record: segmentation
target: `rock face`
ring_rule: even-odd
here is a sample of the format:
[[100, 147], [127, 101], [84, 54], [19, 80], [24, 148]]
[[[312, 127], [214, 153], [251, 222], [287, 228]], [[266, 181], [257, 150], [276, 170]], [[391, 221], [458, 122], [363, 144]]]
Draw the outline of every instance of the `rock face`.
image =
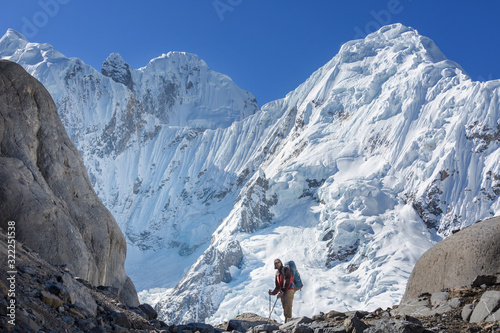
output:
[[415, 265], [408, 282], [402, 303], [415, 298], [424, 292], [431, 293], [440, 291], [444, 288], [456, 288], [473, 285], [477, 276], [500, 276], [500, 221], [500, 217], [495, 217], [477, 223], [445, 239], [425, 252]]
[[[168, 326], [163, 322], [156, 320], [157, 315], [149, 304], [142, 304], [138, 307], [127, 306], [118, 300], [116, 294], [112, 295], [107, 291], [117, 289], [109, 286], [94, 286], [84, 279], [75, 277], [65, 267], [50, 265], [34, 251], [18, 240], [15, 244], [16, 256], [15, 270], [18, 274], [12, 274], [4, 269], [0, 269], [0, 327], [2, 332], [114, 332], [167, 332]], [[6, 258], [12, 249], [11, 236], [0, 228], [0, 257]]]
[[135, 289], [125, 273], [124, 266], [126, 251], [125, 239], [112, 215], [101, 203], [92, 187], [78, 151], [69, 138], [57, 113], [56, 107], [50, 95], [41, 83], [28, 74], [22, 67], [12, 62], [0, 60], [0, 226], [7, 231], [8, 221], [14, 221], [16, 225], [16, 239], [26, 244], [51, 264], [64, 265], [72, 272], [96, 285], [109, 285], [119, 289], [121, 299], [130, 305], [139, 305]]

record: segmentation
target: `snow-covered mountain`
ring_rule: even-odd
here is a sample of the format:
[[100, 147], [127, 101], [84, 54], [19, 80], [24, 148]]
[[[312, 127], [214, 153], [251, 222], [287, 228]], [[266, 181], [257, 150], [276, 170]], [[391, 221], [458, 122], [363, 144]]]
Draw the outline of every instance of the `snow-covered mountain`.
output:
[[[103, 65], [102, 74], [75, 58], [68, 59], [47, 44], [30, 43], [18, 33], [10, 29], [0, 41], [0, 56], [21, 64], [47, 87], [56, 102], [63, 122], [70, 136], [81, 152], [96, 192], [115, 217], [126, 235], [129, 246], [127, 266], [138, 288], [167, 287], [175, 286], [182, 275], [186, 265], [190, 266], [195, 259], [209, 242], [211, 235], [231, 208], [236, 195], [232, 184], [238, 181], [239, 175], [226, 170], [227, 152], [202, 147], [192, 150], [208, 137], [208, 147], [217, 147], [224, 139], [216, 129], [222, 129], [256, 112], [259, 108], [253, 96], [235, 85], [227, 76], [210, 70], [204, 61], [192, 54], [172, 52], [152, 60], [145, 68], [134, 70], [117, 54], [110, 55]], [[159, 264], [148, 258], [149, 254], [158, 257], [162, 264], [158, 274], [151, 274], [151, 270], [157, 271]]]
[[[153, 60], [139, 71], [131, 68], [117, 53], [110, 56], [103, 65], [102, 74], [77, 59], [68, 59], [46, 44], [31, 43], [11, 29], [0, 41], [0, 57], [18, 62], [43, 83], [55, 98], [63, 123], [82, 154], [97, 193], [119, 222], [130, 243], [126, 269], [145, 299], [155, 302], [162, 318], [168, 322], [204, 321], [217, 323], [241, 313], [253, 312], [268, 316], [268, 289], [273, 286], [273, 258], [296, 261], [306, 287], [295, 295], [294, 315], [310, 315], [329, 310], [371, 309], [393, 305], [401, 299], [408, 276], [418, 257], [441, 237], [484, 218], [500, 213], [499, 201], [500, 189], [500, 124], [499, 81], [473, 82], [458, 64], [446, 59], [431, 40], [404, 26], [395, 23], [364, 38], [346, 43], [334, 58], [283, 99], [268, 103], [259, 109], [252, 95], [239, 89], [228, 77], [209, 70], [205, 63], [194, 55], [173, 52]], [[273, 316], [282, 315], [279, 306]]]

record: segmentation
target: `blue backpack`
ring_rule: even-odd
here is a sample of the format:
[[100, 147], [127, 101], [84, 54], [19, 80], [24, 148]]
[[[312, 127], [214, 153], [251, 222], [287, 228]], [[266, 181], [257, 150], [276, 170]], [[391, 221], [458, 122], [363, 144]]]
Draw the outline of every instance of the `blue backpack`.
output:
[[293, 287], [296, 291], [300, 290], [303, 286], [303, 284], [300, 275], [294, 262], [295, 261], [288, 261], [283, 265], [290, 268], [293, 278]]

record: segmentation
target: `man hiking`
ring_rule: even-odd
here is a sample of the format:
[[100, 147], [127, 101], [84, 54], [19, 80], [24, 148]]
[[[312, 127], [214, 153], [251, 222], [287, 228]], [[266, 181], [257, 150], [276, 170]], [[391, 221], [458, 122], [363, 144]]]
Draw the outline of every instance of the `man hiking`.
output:
[[277, 297], [281, 299], [282, 304], [284, 312], [285, 320], [285, 324], [292, 316], [292, 306], [295, 290], [293, 287], [293, 275], [289, 267], [284, 266], [280, 259], [276, 259], [274, 262], [274, 266], [276, 270], [275, 285], [275, 289], [267, 291], [270, 295], [274, 295], [278, 294]]

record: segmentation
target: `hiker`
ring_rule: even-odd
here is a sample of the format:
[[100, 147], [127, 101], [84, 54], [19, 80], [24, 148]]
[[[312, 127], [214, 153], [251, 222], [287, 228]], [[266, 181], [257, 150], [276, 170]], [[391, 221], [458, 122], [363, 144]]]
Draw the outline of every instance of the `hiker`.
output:
[[289, 267], [283, 265], [280, 259], [276, 259], [274, 262], [274, 266], [276, 270], [275, 285], [275, 289], [267, 291], [271, 295], [277, 295], [278, 299], [281, 299], [282, 304], [284, 312], [285, 319], [285, 323], [292, 318], [292, 306], [295, 290], [293, 287], [293, 275]]

